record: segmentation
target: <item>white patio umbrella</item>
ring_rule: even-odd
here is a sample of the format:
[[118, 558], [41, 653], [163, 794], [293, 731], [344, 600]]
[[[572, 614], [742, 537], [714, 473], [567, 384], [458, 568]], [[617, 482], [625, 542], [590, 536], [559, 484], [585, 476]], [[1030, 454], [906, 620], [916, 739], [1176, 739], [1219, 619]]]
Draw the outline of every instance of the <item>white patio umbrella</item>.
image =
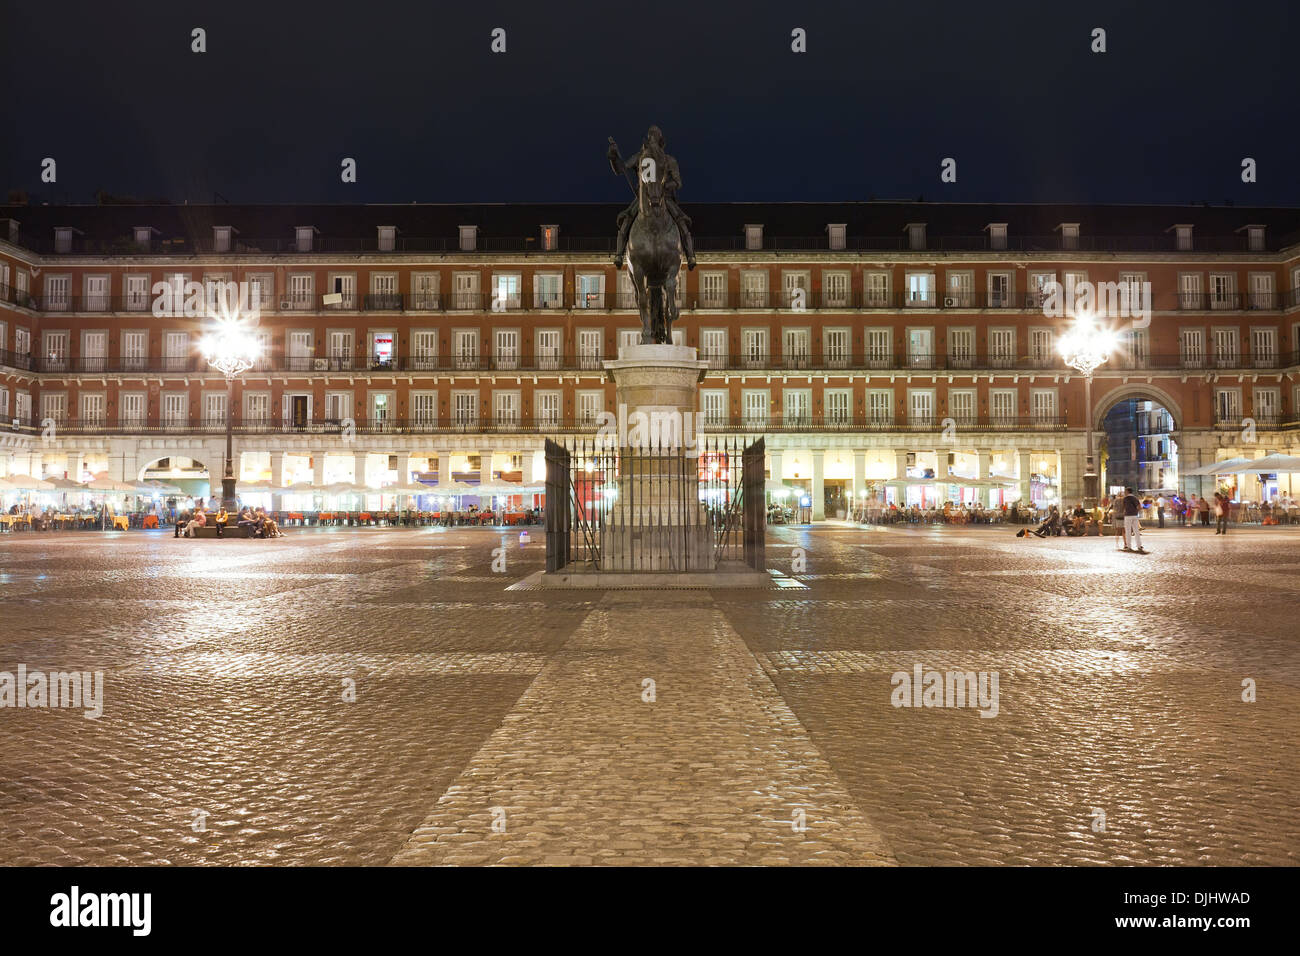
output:
[[71, 491], [85, 491], [90, 486], [67, 478], [54, 478], [47, 481], [51, 486], [51, 488], [42, 490]]
[[100, 492], [131, 494], [137, 493], [136, 485], [105, 477], [97, 477], [83, 486], [84, 490]]
[[1219, 474], [1289, 473], [1300, 473], [1300, 457], [1275, 453], [1258, 459], [1247, 459], [1227, 470], [1222, 470], [1215, 472]]
[[1237, 457], [1230, 459], [1216, 462], [1187, 470], [1182, 473], [1184, 477], [1197, 476], [1207, 476], [1236, 473], [1233, 469], [1238, 465], [1252, 461], [1243, 457]]

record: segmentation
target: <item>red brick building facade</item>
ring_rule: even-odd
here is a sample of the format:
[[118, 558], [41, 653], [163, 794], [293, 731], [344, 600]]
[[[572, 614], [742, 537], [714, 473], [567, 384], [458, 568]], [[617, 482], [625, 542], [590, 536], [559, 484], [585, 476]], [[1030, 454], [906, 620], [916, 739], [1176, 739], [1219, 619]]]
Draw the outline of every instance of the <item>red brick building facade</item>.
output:
[[[189, 459], [219, 475], [227, 414], [225, 382], [197, 353], [204, 316], [154, 314], [162, 283], [243, 284], [260, 308], [261, 363], [236, 382], [233, 408], [240, 473], [282, 485], [347, 477], [361, 484], [489, 476], [538, 483], [544, 436], [591, 434], [614, 398], [600, 363], [640, 329], [629, 286], [610, 263], [616, 205], [332, 206], [141, 205], [0, 207], [0, 472], [80, 477], [103, 470], [132, 481], [160, 459]], [[871, 202], [838, 204], [692, 204], [700, 267], [684, 276], [676, 336], [712, 365], [701, 390], [700, 430], [767, 435], [770, 475], [807, 488], [815, 511], [861, 494], [872, 481], [933, 482], [941, 499], [967, 479], [1007, 476], [1009, 496], [1075, 499], [1082, 494], [1085, 416], [1083, 378], [1063, 363], [1056, 344], [1071, 317], [1045, 314], [1045, 282], [1104, 283], [1152, 292], [1148, 320], [1109, 316], [1121, 344], [1092, 382], [1093, 422], [1124, 397], [1153, 399], [1172, 415], [1180, 471], [1237, 454], [1295, 453], [1300, 385], [1300, 210], [1232, 207], [961, 205]]]

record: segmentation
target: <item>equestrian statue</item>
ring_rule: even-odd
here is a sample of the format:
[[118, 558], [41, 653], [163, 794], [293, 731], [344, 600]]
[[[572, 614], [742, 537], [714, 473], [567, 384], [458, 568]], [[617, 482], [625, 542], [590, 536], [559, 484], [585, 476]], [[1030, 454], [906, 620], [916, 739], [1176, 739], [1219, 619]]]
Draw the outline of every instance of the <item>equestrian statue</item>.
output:
[[625, 176], [637, 198], [618, 216], [618, 236], [614, 258], [615, 267], [622, 268], [626, 259], [643, 325], [642, 344], [671, 344], [671, 325], [678, 318], [677, 285], [681, 259], [684, 251], [689, 270], [696, 266], [689, 219], [677, 203], [676, 194], [682, 183], [676, 159], [665, 152], [663, 135], [657, 126], [651, 126], [638, 153], [624, 163], [612, 136], [607, 153], [612, 170]]

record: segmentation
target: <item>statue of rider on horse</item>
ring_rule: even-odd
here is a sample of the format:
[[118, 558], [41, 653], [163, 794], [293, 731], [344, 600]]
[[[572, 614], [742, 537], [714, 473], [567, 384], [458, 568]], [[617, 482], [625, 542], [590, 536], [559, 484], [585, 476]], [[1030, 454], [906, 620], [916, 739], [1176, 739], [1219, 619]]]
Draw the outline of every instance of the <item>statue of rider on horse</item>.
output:
[[681, 258], [684, 251], [690, 270], [696, 266], [689, 220], [676, 201], [676, 193], [682, 183], [676, 159], [665, 152], [662, 132], [655, 126], [651, 126], [639, 152], [624, 163], [617, 146], [611, 136], [607, 154], [612, 170], [625, 176], [637, 197], [618, 217], [619, 230], [614, 259], [616, 267], [623, 268], [625, 251], [643, 325], [642, 343], [665, 344], [671, 342], [671, 327], [677, 316], [677, 284]]

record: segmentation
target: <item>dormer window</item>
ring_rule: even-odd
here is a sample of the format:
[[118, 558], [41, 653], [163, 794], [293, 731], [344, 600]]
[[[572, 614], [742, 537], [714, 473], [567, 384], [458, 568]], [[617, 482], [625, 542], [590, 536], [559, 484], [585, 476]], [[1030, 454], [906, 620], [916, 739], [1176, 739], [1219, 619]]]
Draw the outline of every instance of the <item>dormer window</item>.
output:
[[55, 227], [55, 253], [70, 253], [72, 249], [73, 235], [74, 229], [71, 227]]
[[314, 226], [299, 226], [295, 228], [296, 241], [295, 239], [295, 251], [299, 253], [304, 253], [311, 252], [313, 248], [314, 236], [317, 231]]
[[382, 225], [377, 227], [378, 235], [378, 251], [383, 252], [392, 252], [395, 248], [396, 227], [392, 225]]
[[231, 252], [231, 240], [233, 229], [229, 226], [213, 226], [213, 251], [219, 253]]
[[829, 240], [829, 246], [830, 250], [835, 251], [844, 250], [846, 247], [846, 224], [828, 224], [827, 228]]
[[762, 249], [763, 245], [763, 226], [760, 224], [746, 224], [744, 228], [745, 230], [745, 249], [751, 251], [758, 251]]
[[146, 250], [151, 248], [155, 230], [149, 226], [133, 226], [134, 244]]
[[12, 243], [17, 243], [19, 235], [19, 221], [11, 218], [7, 220], [7, 239]]
[[476, 250], [478, 226], [474, 225], [461, 225], [459, 228], [459, 250], [468, 252]]
[[1261, 225], [1251, 225], [1246, 227], [1248, 246], [1248, 250], [1254, 252], [1260, 252], [1265, 251], [1265, 227]]
[[926, 234], [926, 223], [908, 223], [905, 228], [908, 234], [909, 244], [909, 248], [913, 250], [925, 250], [927, 241]]
[[541, 249], [544, 251], [554, 251], [558, 249], [558, 226], [553, 224], [541, 226]]
[[991, 223], [986, 227], [989, 235], [990, 248], [994, 250], [1005, 250], [1007, 247], [1007, 231], [1008, 225], [1005, 223]]
[[1176, 251], [1191, 251], [1193, 248], [1193, 226], [1189, 224], [1177, 224], [1172, 227], [1176, 238]]
[[1058, 227], [1062, 237], [1062, 248], [1065, 250], [1077, 250], [1079, 246], [1080, 224], [1076, 223], [1061, 223]]

